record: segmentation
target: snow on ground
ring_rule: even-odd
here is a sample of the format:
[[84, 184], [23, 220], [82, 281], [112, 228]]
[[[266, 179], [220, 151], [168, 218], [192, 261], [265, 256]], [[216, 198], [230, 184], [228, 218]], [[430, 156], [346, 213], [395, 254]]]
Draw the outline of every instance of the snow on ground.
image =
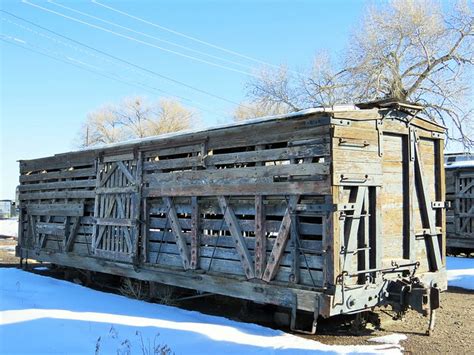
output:
[[447, 257], [447, 269], [448, 285], [451, 286], [462, 287], [462, 288], [474, 290], [474, 258]]
[[21, 353], [48, 354], [53, 353], [84, 354], [88, 353], [105, 354], [152, 354], [163, 346], [168, 346], [175, 354], [282, 354], [349, 353], [353, 352], [368, 353], [400, 353], [400, 345], [331, 346], [260, 326], [232, 321], [225, 318], [206, 315], [173, 307], [133, 300], [122, 296], [96, 291], [71, 283], [14, 269], [0, 269], [0, 353], [5, 354]]
[[403, 334], [394, 333], [389, 335], [371, 338], [366, 341], [373, 342], [387, 344], [392, 344], [397, 345], [402, 341], [407, 339], [407, 336]]
[[9, 219], [0, 219], [0, 236], [17, 237], [18, 235], [18, 219], [16, 218], [11, 218]]

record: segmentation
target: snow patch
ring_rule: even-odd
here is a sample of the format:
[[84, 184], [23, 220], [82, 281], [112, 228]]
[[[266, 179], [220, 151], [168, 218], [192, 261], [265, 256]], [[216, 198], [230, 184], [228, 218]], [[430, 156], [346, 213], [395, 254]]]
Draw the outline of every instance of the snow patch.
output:
[[[155, 350], [167, 347], [177, 354], [260, 354], [264, 353], [281, 354], [311, 354], [326, 353], [333, 354], [368, 353], [401, 354], [401, 346], [389, 344], [354, 346], [336, 346], [324, 344], [253, 324], [240, 323], [221, 317], [211, 316], [178, 308], [129, 299], [122, 296], [96, 291], [71, 283], [14, 269], [0, 269], [0, 353], [8, 354], [13, 353], [32, 354], [45, 353], [74, 353], [81, 354], [97, 352], [101, 354], [126, 353], [156, 353]], [[59, 335], [51, 338], [51, 334]]]
[[468, 289], [474, 290], [474, 258], [452, 257], [447, 257], [447, 271], [448, 285]]
[[0, 219], [0, 236], [15, 237], [15, 239], [18, 235], [18, 219], [16, 218], [13, 218], [9, 219]]
[[400, 341], [407, 340], [407, 335], [403, 334], [394, 333], [389, 335], [371, 338], [366, 341], [386, 344], [399, 345]]

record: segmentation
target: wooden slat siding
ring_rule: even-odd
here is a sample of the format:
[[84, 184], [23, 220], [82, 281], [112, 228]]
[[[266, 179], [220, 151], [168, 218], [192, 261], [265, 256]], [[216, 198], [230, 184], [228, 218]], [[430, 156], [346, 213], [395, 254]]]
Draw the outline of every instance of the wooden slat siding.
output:
[[255, 223], [254, 227], [255, 235], [255, 278], [261, 279], [266, 266], [266, 258], [267, 240], [266, 235], [267, 229], [266, 229], [265, 208], [263, 201], [264, 197], [260, 195], [255, 197]]
[[[269, 215], [282, 217], [285, 213], [286, 209], [286, 202], [278, 196], [273, 199], [271, 198], [275, 196], [265, 196], [265, 212]], [[249, 197], [245, 199], [240, 196], [232, 197], [235, 215], [249, 215], [254, 213], [254, 197]], [[220, 214], [220, 207], [215, 198], [209, 197], [199, 198], [200, 210], [202, 214]], [[159, 199], [149, 199], [150, 206], [149, 210], [151, 215], [161, 214], [166, 213], [167, 209], [161, 202], [161, 198]], [[192, 210], [188, 203], [181, 203], [178, 198], [175, 198], [175, 208], [179, 214], [190, 214]]]
[[90, 166], [92, 161], [94, 161], [95, 155], [93, 152], [75, 152], [71, 153], [60, 154], [50, 157], [42, 158], [31, 160], [20, 160], [20, 173], [22, 174], [30, 172], [48, 170], [53, 170], [68, 169], [72, 167], [81, 167]]
[[420, 189], [420, 193], [418, 194], [420, 201], [420, 208], [424, 219], [425, 218], [430, 230], [430, 235], [427, 239], [430, 251], [426, 252], [433, 254], [427, 256], [431, 259], [430, 266], [431, 271], [438, 271], [442, 266], [441, 253], [436, 228], [436, 224], [434, 212], [431, 206], [431, 202], [425, 181], [424, 175], [426, 172], [424, 169], [417, 136], [415, 131], [415, 173], [417, 177], [418, 185]]
[[33, 184], [21, 185], [19, 187], [19, 191], [22, 192], [30, 191], [43, 190], [66, 189], [75, 188], [86, 188], [95, 187], [95, 180], [76, 180], [74, 181], [64, 181], [44, 183]]
[[311, 126], [311, 118], [297, 120], [283, 121], [278, 123], [278, 129], [275, 129], [275, 123], [271, 124], [264, 124], [256, 126], [250, 126], [234, 127], [238, 129], [235, 129], [217, 132], [216, 130], [213, 135], [209, 135], [208, 150], [223, 149], [253, 145], [268, 144], [288, 141], [292, 141], [306, 139], [313, 139], [319, 136], [326, 136], [329, 132], [329, 118], [322, 117], [314, 121], [318, 122]]
[[[95, 174], [96, 172], [95, 168], [83, 168], [77, 169], [61, 171], [31, 174], [32, 175], [20, 175], [19, 180], [21, 184], [35, 182], [41, 182], [47, 180], [69, 179], [76, 178], [92, 177], [95, 178]], [[26, 184], [21, 186], [27, 186]]]
[[120, 163], [124, 161], [130, 160], [134, 160], [135, 158], [134, 152], [132, 151], [133, 152], [129, 152], [121, 154], [116, 154], [109, 156], [105, 155], [104, 157], [103, 155], [102, 161], [105, 163], [115, 162]]
[[84, 215], [84, 203], [64, 203], [62, 204], [56, 203], [54, 204], [30, 204], [26, 205], [26, 209], [28, 214], [32, 215], [53, 216], [76, 216], [76, 217]]
[[[239, 260], [234, 260], [213, 258], [211, 263], [211, 257], [202, 257], [200, 261], [202, 270], [209, 270], [207, 273], [212, 274], [216, 274], [214, 273], [229, 275], [229, 276], [236, 275], [246, 277]], [[314, 286], [319, 287], [322, 285], [322, 274], [321, 270], [312, 269], [310, 277], [308, 270], [304, 269], [300, 269], [301, 275], [300, 284], [309, 286], [313, 286], [311, 275], [315, 282]], [[177, 269], [181, 268], [180, 256], [176, 254], [159, 253], [156, 265], [170, 267]], [[278, 273], [272, 283], [280, 281], [288, 284], [292, 274], [291, 267], [285, 266], [281, 266]], [[150, 255], [150, 260], [155, 260], [157, 255], [155, 252]], [[211, 265], [209, 269], [209, 264]]]
[[175, 238], [175, 240], [178, 246], [181, 258], [182, 266], [186, 271], [189, 267], [189, 261], [190, 255], [187, 243], [180, 226], [177, 214], [173, 204], [172, 198], [168, 197], [163, 197], [163, 200], [168, 209], [168, 217], [170, 224], [172, 230]]
[[[200, 245], [200, 258], [209, 258], [235, 261], [240, 263], [240, 256], [234, 247], [214, 247], [214, 245]], [[160, 243], [150, 243], [150, 247], [149, 252], [155, 255], [155, 257], [159, 250], [160, 254], [171, 254], [180, 257], [178, 246], [174, 243], [163, 243], [160, 247]], [[318, 255], [309, 254], [306, 256], [307, 266], [303, 255], [298, 255], [298, 261], [301, 265], [300, 268], [305, 270], [308, 266], [311, 269], [323, 269], [323, 261], [322, 256]], [[281, 263], [280, 266], [293, 267], [293, 257], [290, 250], [282, 255]], [[244, 273], [240, 264], [238, 268], [243, 275]], [[150, 258], [153, 263], [156, 259]], [[188, 233], [187, 238], [191, 237]]]
[[230, 164], [259, 162], [263, 162], [279, 160], [285, 160], [319, 156], [329, 156], [329, 145], [326, 143], [320, 143], [322, 144], [297, 146], [284, 148], [269, 149], [235, 153], [219, 154], [206, 157], [206, 164], [214, 165], [223, 164]]
[[191, 181], [184, 183], [181, 182], [166, 184], [165, 183], [144, 189], [143, 197], [160, 197], [168, 195], [179, 196], [214, 196], [218, 195], [233, 196], [277, 195], [281, 195], [287, 193], [300, 193], [308, 195], [315, 194], [329, 194], [331, 189], [328, 181], [307, 181], [285, 182], [272, 182], [264, 183], [250, 179], [248, 181], [242, 182], [239, 181], [225, 180], [213, 183], [212, 185], [207, 183], [203, 184], [198, 181]]
[[191, 200], [192, 213], [191, 214], [191, 254], [190, 258], [191, 260], [190, 264], [190, 268], [194, 270], [200, 267], [199, 261], [200, 255], [200, 249], [199, 232], [200, 228], [199, 223], [200, 217], [199, 206], [197, 197], [192, 197]]
[[[323, 229], [322, 224], [318, 223], [298, 222], [298, 233], [303, 235], [302, 238], [306, 235], [314, 236], [323, 234]], [[220, 220], [202, 218], [201, 223], [201, 228], [203, 229], [228, 231], [229, 229], [227, 225], [222, 225]], [[267, 232], [278, 232], [280, 225], [279, 221], [266, 220], [268, 221], [262, 221], [262, 228]], [[256, 232], [255, 221], [249, 220], [240, 220], [239, 223], [241, 230], [245, 232]], [[166, 218], [150, 217], [150, 228], [163, 228], [167, 225]], [[193, 229], [192, 219], [188, 218], [179, 218], [179, 224], [182, 229]]]
[[90, 199], [94, 198], [96, 193], [93, 190], [89, 191], [80, 190], [74, 191], [65, 191], [45, 192], [41, 192], [21, 193], [19, 196], [20, 201], [33, 200], [61, 199]]
[[255, 278], [255, 273], [252, 258], [250, 254], [241, 230], [240, 227], [239, 222], [233, 210], [226, 197], [222, 196], [218, 196], [218, 201], [220, 206], [226, 223], [230, 231], [235, 243], [235, 247], [238, 253], [245, 274], [248, 279]]
[[[252, 178], [273, 178], [275, 176], [302, 176], [325, 175], [329, 174], [329, 163], [314, 163], [312, 164], [282, 165], [270, 166], [223, 169], [205, 170], [177, 171], [174, 172], [150, 174], [146, 176], [145, 181], [149, 183], [151, 187], [164, 183], [170, 184], [174, 183], [178, 184], [182, 181], [208, 180], [211, 184], [213, 181]], [[273, 183], [273, 180], [268, 181]]]
[[[173, 147], [173, 143], [163, 144], [156, 144], [156, 149], [150, 148], [152, 150], [144, 151], [144, 155], [143, 155], [145, 159], [150, 158], [155, 158], [156, 156], [161, 157], [166, 157], [176, 155], [193, 153], [201, 151], [201, 142], [195, 143], [196, 142], [191, 142], [187, 144], [180, 143]], [[200, 141], [204, 138], [199, 138]]]
[[[150, 231], [150, 248], [154, 245], [159, 245], [159, 243], [163, 238], [163, 243], [170, 244], [176, 243], [174, 236], [171, 231], [163, 233], [162, 231]], [[318, 240], [301, 240], [299, 245], [303, 248], [318, 251], [322, 250], [322, 241]], [[220, 236], [216, 247], [234, 248], [236, 244], [232, 236]], [[215, 246], [217, 237], [200, 233], [199, 237], [201, 246]], [[248, 248], [251, 252], [255, 250], [255, 237], [243, 237]], [[267, 239], [267, 252], [271, 252], [272, 249], [275, 243], [275, 238]], [[184, 234], [187, 244], [191, 244], [191, 234], [186, 232]], [[289, 253], [291, 250], [288, 245], [284, 251]]]
[[266, 266], [264, 274], [262, 279], [267, 282], [270, 282], [275, 276], [278, 271], [278, 267], [287, 244], [288, 240], [288, 236], [290, 231], [291, 221], [291, 214], [294, 209], [295, 208], [299, 198], [299, 196], [290, 196], [288, 204], [287, 209], [284, 216], [274, 245]]
[[151, 161], [144, 163], [144, 170], [149, 171], [169, 169], [189, 168], [198, 167], [203, 167], [203, 160], [201, 156], [191, 157], [170, 159], [155, 161]]

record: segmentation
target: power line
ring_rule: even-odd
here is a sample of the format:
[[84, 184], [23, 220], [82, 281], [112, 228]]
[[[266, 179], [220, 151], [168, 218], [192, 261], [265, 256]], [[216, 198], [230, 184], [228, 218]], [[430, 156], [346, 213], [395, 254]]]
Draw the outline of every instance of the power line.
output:
[[91, 2], [97, 5], [108, 9], [115, 12], [144, 23], [176, 35], [193, 41], [222, 51], [245, 59], [258, 63], [277, 68], [279, 68], [278, 66], [246, 55], [211, 43], [197, 38], [183, 33], [144, 19], [130, 14], [126, 12], [104, 4], [96, 0], [91, 0]]
[[168, 81], [172, 82], [176, 84], [206, 95], [226, 102], [235, 105], [241, 105], [238, 103], [207, 91], [185, 83], [154, 71], [133, 63], [126, 60], [113, 55], [66, 36], [30, 21], [4, 10], [0, 9], [0, 11], [23, 21], [48, 32], [77, 44], [101, 54], [113, 59], [121, 62]]
[[[46, 38], [54, 42], [62, 45], [66, 47], [71, 48], [77, 51], [94, 57], [100, 60], [109, 62], [116, 65], [119, 64], [111, 60], [94, 54], [88, 51], [61, 41], [57, 39], [36, 31], [28, 27], [2, 17], [2, 20], [12, 24], [37, 35], [38, 36]], [[228, 114], [224, 112], [217, 112], [220, 110], [216, 110], [206, 105], [183, 96], [177, 95], [173, 93], [160, 89], [138, 82], [141, 85], [151, 88], [157, 91], [180, 99], [186, 102], [192, 103], [190, 104], [195, 107], [199, 106], [203, 110], [219, 114], [224, 114], [224, 115]], [[139, 73], [134, 67], [132, 70], [139, 74], [148, 76], [149, 77], [153, 77], [149, 74]], [[127, 66], [121, 63], [120, 62], [120, 66], [130, 70]], [[80, 62], [80, 61], [70, 58], [66, 58], [73, 61]], [[92, 65], [82, 62], [81, 63], [86, 66], [90, 66]], [[21, 21], [27, 21], [26, 19]], [[44, 28], [44, 30], [50, 31], [48, 30]], [[41, 27], [43, 26], [35, 25]]]
[[[189, 51], [195, 53], [211, 58], [233, 64], [242, 67], [249, 69], [254, 69], [254, 67], [214, 55], [201, 51], [170, 41], [139, 31], [133, 29], [116, 23], [115, 22], [106, 20], [102, 18], [98, 17], [58, 3], [52, 0], [48, 0], [48, 2], [54, 5], [65, 9], [99, 21], [140, 35], [153, 39], [157, 41]], [[249, 72], [248, 75], [252, 75]]]
[[23, 48], [23, 49], [49, 58], [75, 67], [89, 72], [121, 83], [126, 85], [131, 86], [137, 87], [150, 93], [155, 94], [157, 93], [149, 90], [151, 89], [157, 91], [163, 91], [161, 90], [143, 83], [136, 82], [132, 82], [124, 80], [119, 77], [102, 73], [96, 70], [91, 69], [92, 66], [88, 65], [88, 64], [70, 57], [65, 57], [66, 59], [59, 58], [57, 52], [49, 51], [55, 55], [48, 54], [48, 51], [41, 47], [30, 44], [26, 41], [15, 37], [3, 34], [0, 34], [0, 38], [3, 42]]
[[135, 38], [97, 25], [66, 15], [60, 12], [55, 11], [32, 3], [26, 0], [22, 0], [23, 3], [37, 8], [39, 9], [82, 24], [126, 39], [132, 41], [154, 48], [180, 56], [186, 58], [207, 64], [216, 67], [242, 74], [253, 76], [253, 74], [219, 64], [212, 62], [179, 52], [156, 45], [152, 43]]

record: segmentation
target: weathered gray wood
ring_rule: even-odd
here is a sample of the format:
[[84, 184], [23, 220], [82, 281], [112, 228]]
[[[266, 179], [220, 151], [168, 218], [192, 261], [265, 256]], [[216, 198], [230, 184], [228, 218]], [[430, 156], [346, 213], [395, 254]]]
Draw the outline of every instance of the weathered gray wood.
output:
[[190, 265], [191, 269], [195, 269], [199, 268], [199, 243], [200, 245], [199, 236], [199, 221], [200, 217], [199, 210], [198, 197], [192, 197], [191, 202], [192, 209], [191, 216], [191, 254], [190, 258], [191, 260]]
[[424, 175], [425, 173], [418, 143], [418, 140], [415, 133], [415, 169], [416, 177], [420, 191], [418, 195], [420, 199], [420, 207], [423, 217], [427, 222], [430, 230], [430, 234], [427, 238], [428, 245], [429, 247], [427, 251], [431, 260], [431, 266], [434, 271], [438, 271], [442, 266], [441, 254], [436, 226], [434, 211], [431, 206], [431, 202], [428, 193]]
[[41, 222], [37, 222], [36, 225], [36, 229], [37, 233], [44, 234], [59, 236], [64, 236], [65, 232], [65, 226], [61, 224], [51, 223]]
[[243, 269], [247, 278], [250, 279], [255, 277], [255, 273], [253, 263], [253, 261], [246, 244], [241, 231], [238, 220], [235, 215], [232, 208], [224, 196], [218, 196], [218, 200], [227, 225], [230, 231], [235, 243], [235, 247], [238, 252]]
[[95, 180], [89, 179], [91, 180], [86, 180], [64, 181], [54, 182], [42, 183], [28, 184], [19, 186], [19, 191], [22, 192], [30, 191], [47, 190], [61, 189], [80, 188], [87, 188], [94, 187], [96, 184]]
[[174, 183], [164, 183], [147, 188], [144, 188], [143, 197], [160, 197], [168, 195], [179, 196], [214, 196], [218, 195], [233, 196], [277, 195], [282, 195], [288, 193], [317, 194], [325, 195], [330, 193], [331, 188], [329, 183], [325, 181], [274, 182], [270, 182], [268, 177], [266, 182], [256, 179], [248, 178], [248, 179], [236, 181], [226, 179], [215, 182], [203, 182], [196, 180], [181, 181]]
[[183, 267], [186, 271], [190, 266], [189, 263], [190, 253], [184, 236], [181, 229], [176, 211], [174, 207], [172, 199], [169, 197], [164, 197], [163, 199], [168, 209], [168, 220], [169, 218], [171, 228], [175, 237], [176, 243], [178, 244], [179, 250], [181, 256]]
[[95, 197], [95, 191], [78, 190], [78, 191], [73, 190], [71, 191], [64, 191], [44, 192], [40, 192], [22, 193], [19, 197], [20, 201], [33, 200], [61, 199], [86, 199], [90, 198], [91, 199]]
[[266, 265], [266, 254], [267, 244], [266, 231], [265, 208], [263, 201], [263, 196], [256, 196], [255, 199], [255, 259], [255, 274], [256, 278], [262, 278]]
[[90, 177], [95, 179], [96, 173], [95, 168], [82, 168], [80, 169], [76, 169], [41, 173], [37, 173], [29, 175], [21, 175], [19, 179], [20, 183], [35, 182], [50, 180], [77, 178]]
[[287, 210], [284, 216], [274, 245], [270, 256], [268, 260], [266, 268], [262, 279], [267, 282], [271, 281], [278, 271], [278, 267], [282, 256], [285, 249], [288, 241], [288, 237], [290, 229], [291, 221], [291, 213], [295, 208], [299, 198], [299, 196], [291, 196], [289, 200]]
[[74, 216], [78, 217], [84, 215], [84, 203], [64, 203], [62, 204], [56, 203], [52, 204], [28, 204], [26, 207], [27, 213], [31, 215], [50, 216]]

